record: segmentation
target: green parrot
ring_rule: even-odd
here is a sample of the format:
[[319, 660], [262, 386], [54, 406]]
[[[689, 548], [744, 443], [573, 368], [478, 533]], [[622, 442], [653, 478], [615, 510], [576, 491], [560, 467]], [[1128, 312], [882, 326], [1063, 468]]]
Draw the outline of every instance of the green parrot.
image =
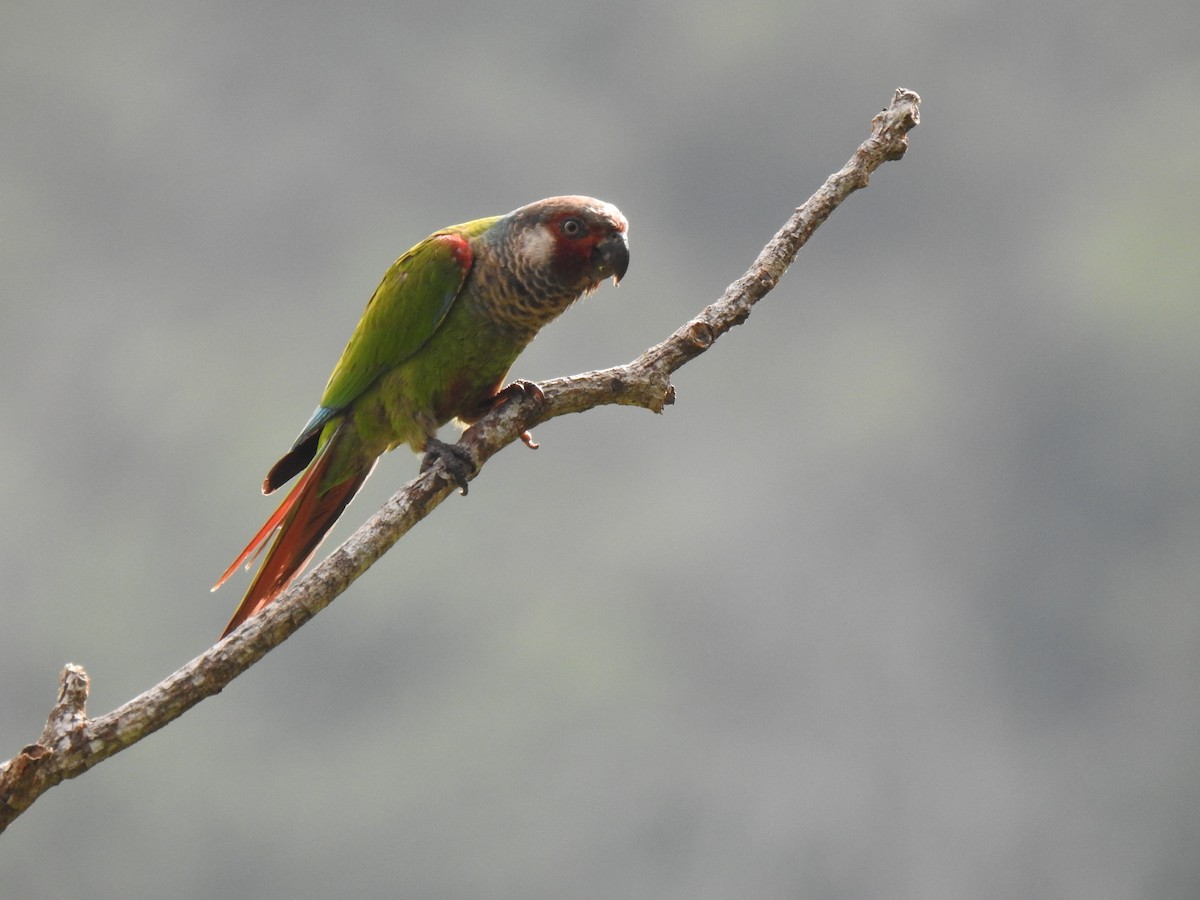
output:
[[438, 428], [454, 418], [467, 425], [479, 419], [525, 383], [500, 388], [511, 365], [540, 329], [610, 276], [616, 284], [625, 275], [629, 261], [626, 219], [614, 205], [581, 195], [543, 199], [501, 216], [485, 218], [439, 230], [406, 252], [388, 269], [334, 369], [317, 408], [291, 448], [267, 473], [262, 492], [271, 493], [301, 472], [300, 480], [212, 589], [220, 587], [238, 567], [252, 558], [278, 532], [248, 591], [223, 632], [222, 638], [281, 594], [314, 555], [323, 538], [368, 477], [380, 455], [404, 443], [425, 456], [422, 471], [440, 458], [465, 495], [472, 462], [463, 452], [435, 437]]

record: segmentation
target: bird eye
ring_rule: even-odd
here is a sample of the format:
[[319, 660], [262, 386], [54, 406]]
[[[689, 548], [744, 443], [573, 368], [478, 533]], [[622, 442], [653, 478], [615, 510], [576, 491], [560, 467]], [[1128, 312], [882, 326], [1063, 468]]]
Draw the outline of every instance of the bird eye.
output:
[[570, 217], [563, 220], [560, 227], [563, 234], [569, 238], [576, 238], [581, 236], [585, 233], [586, 228], [582, 220], [576, 217]]

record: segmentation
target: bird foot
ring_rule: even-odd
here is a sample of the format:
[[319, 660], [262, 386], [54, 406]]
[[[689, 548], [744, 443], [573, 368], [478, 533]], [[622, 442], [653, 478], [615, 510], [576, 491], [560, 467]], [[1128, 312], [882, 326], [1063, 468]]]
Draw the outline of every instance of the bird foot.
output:
[[[497, 405], [522, 396], [531, 396], [535, 402], [544, 402], [545, 394], [539, 385], [533, 382], [519, 379], [513, 381], [496, 394]], [[538, 449], [540, 445], [534, 440], [530, 431], [524, 431], [520, 436], [523, 443], [531, 449]]]
[[508, 384], [495, 395], [497, 405], [508, 400], [527, 395], [532, 397], [535, 401], [540, 402], [544, 400], [544, 392], [538, 384], [530, 381], [518, 379]]
[[466, 496], [468, 492], [468, 479], [476, 470], [475, 462], [468, 451], [459, 445], [446, 443], [436, 438], [428, 438], [425, 445], [425, 454], [420, 467], [422, 473], [426, 472], [439, 460], [443, 463], [448, 479], [454, 482], [460, 489], [461, 495]]

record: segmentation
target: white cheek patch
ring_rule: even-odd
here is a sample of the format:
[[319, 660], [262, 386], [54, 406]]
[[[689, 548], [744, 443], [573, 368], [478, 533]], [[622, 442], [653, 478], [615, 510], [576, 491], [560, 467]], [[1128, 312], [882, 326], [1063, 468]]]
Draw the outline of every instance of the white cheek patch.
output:
[[520, 255], [535, 265], [539, 266], [548, 264], [555, 250], [555, 240], [548, 227], [540, 223], [537, 227], [525, 230], [520, 239]]

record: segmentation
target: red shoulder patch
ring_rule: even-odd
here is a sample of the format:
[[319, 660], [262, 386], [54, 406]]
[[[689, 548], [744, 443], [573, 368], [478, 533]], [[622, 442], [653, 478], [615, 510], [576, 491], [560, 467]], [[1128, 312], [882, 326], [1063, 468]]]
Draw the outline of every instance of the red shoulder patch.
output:
[[469, 269], [473, 260], [473, 251], [467, 239], [460, 234], [452, 233], [441, 233], [432, 238], [442, 244], [460, 266], [465, 270]]

